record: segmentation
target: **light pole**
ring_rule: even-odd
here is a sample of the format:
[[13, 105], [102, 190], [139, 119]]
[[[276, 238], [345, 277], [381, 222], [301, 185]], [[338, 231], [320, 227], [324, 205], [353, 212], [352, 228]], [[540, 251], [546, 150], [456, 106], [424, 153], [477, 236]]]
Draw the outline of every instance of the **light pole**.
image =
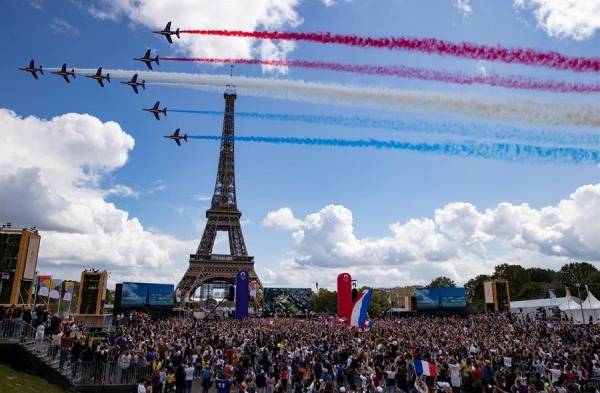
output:
[[583, 308], [583, 303], [581, 299], [581, 295], [580, 288], [581, 284], [580, 283], [576, 283], [576, 284], [578, 291], [578, 296], [580, 300], [580, 305], [582, 321], [582, 324], [585, 324], [585, 320]]

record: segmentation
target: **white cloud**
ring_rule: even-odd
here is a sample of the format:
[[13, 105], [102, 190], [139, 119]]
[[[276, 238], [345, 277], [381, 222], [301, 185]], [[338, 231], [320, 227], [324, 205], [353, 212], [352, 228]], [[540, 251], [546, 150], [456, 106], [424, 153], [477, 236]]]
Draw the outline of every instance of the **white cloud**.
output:
[[286, 207], [283, 207], [275, 211], [269, 212], [263, 221], [263, 225], [274, 228], [278, 229], [291, 230], [296, 230], [300, 228], [303, 223], [301, 220], [295, 218], [290, 208]]
[[530, 8], [534, 10], [534, 15], [536, 19], [538, 27], [542, 28], [549, 36], [561, 38], [571, 38], [578, 41], [581, 41], [592, 37], [597, 29], [600, 29], [600, 0], [514, 0], [514, 6], [519, 9]]
[[342, 3], [340, 2], [345, 2], [347, 3], [353, 1], [351, 0], [322, 0], [323, 4], [327, 7], [331, 7], [335, 5]]
[[54, 17], [51, 23], [50, 24], [51, 29], [59, 33], [62, 33], [74, 35], [79, 35], [79, 29], [65, 20], [57, 17]]
[[[172, 21], [172, 28], [253, 30], [258, 29], [281, 29], [299, 26], [303, 21], [295, 10], [300, 0], [265, 0], [239, 1], [225, 0], [221, 1], [207, 0], [184, 1], [174, 0], [103, 0], [103, 4], [99, 7], [92, 5], [86, 8], [97, 18], [117, 21], [123, 14], [136, 24], [153, 29], [163, 28], [168, 21]], [[259, 56], [264, 59], [283, 59], [294, 47], [294, 42], [249, 39], [182, 35], [180, 39], [174, 38], [175, 45], [185, 53], [198, 57], [247, 57]], [[263, 70], [286, 72], [286, 68], [263, 67]]]
[[114, 195], [122, 197], [130, 197], [139, 198], [141, 192], [134, 190], [128, 186], [120, 184], [119, 184], [112, 187], [106, 191], [106, 195]]
[[[440, 274], [447, 275], [462, 283], [478, 273], [490, 271], [495, 263], [514, 262], [530, 265], [558, 266], [572, 260], [600, 261], [600, 239], [597, 235], [600, 231], [600, 184], [582, 186], [555, 206], [549, 206], [537, 209], [525, 204], [515, 205], [504, 201], [491, 209], [480, 211], [471, 203], [455, 202], [435, 210], [432, 218], [413, 218], [404, 223], [397, 222], [390, 225], [390, 235], [377, 238], [360, 238], [355, 235], [352, 212], [344, 206], [330, 205], [301, 219], [295, 217], [289, 208], [282, 208], [268, 213], [264, 221], [267, 226], [292, 231], [293, 254], [291, 259], [282, 262], [280, 268], [265, 271], [268, 280], [285, 284], [288, 279], [310, 284], [310, 276], [316, 274], [322, 277], [335, 276], [341, 269], [363, 275], [367, 284], [384, 286], [388, 270], [394, 280], [400, 280], [405, 284], [423, 283]], [[286, 266], [291, 267], [289, 272], [281, 269]], [[388, 285], [398, 285], [390, 281]]]
[[466, 18], [467, 17], [472, 13], [472, 7], [470, 3], [470, 0], [454, 0], [454, 2], [453, 6], [457, 9], [458, 9], [462, 16]]
[[195, 241], [186, 242], [144, 227], [141, 222], [105, 199], [109, 195], [134, 196], [136, 192], [123, 184], [104, 190], [99, 185], [103, 178], [124, 165], [135, 142], [116, 122], [102, 122], [91, 115], [70, 113], [47, 120], [31, 116], [23, 118], [6, 109], [0, 109], [0, 190], [0, 217], [17, 225], [38, 227], [41, 231], [40, 268], [59, 271], [75, 279], [83, 267], [105, 268], [111, 270], [115, 279], [129, 278], [131, 274], [154, 274], [158, 277], [166, 270], [176, 270], [175, 261], [196, 247]]

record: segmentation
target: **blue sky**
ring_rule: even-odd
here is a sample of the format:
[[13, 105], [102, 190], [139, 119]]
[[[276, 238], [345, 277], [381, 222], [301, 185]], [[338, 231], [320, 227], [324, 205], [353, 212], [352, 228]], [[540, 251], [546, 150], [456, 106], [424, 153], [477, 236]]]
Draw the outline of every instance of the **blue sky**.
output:
[[[590, 10], [600, 12], [598, 1], [589, 1], [585, 12], [566, 10], [573, 22], [559, 24], [538, 14], [547, 5], [544, 0], [516, 1], [466, 1], [472, 11], [462, 12], [456, 1], [340, 1], [329, 6], [318, 0], [255, 2], [265, 10], [258, 18], [231, 0], [219, 5], [228, 15], [205, 22], [215, 11], [207, 0], [191, 11], [170, 0], [160, 13], [144, 2], [24, 1], [9, 0], [0, 16], [3, 27], [3, 59], [0, 63], [0, 106], [20, 115], [48, 119], [68, 113], [89, 114], [103, 122], [114, 121], [136, 141], [134, 148], [123, 147], [128, 159], [108, 164], [98, 157], [105, 170], [81, 184], [70, 183], [64, 195], [88, 190], [98, 198], [95, 203], [111, 204], [129, 220], [137, 217], [157, 254], [149, 257], [141, 247], [115, 247], [88, 259], [86, 247], [70, 248], [58, 242], [73, 240], [67, 235], [78, 230], [56, 230], [57, 214], [39, 220], [18, 211], [30, 209], [37, 199], [19, 194], [24, 188], [14, 188], [11, 199], [0, 192], [0, 220], [41, 227], [48, 232], [41, 250], [40, 271], [75, 279], [83, 267], [100, 266], [112, 271], [112, 282], [124, 280], [177, 281], [187, 266], [186, 254], [194, 252], [203, 228], [204, 216], [214, 184], [218, 155], [218, 143], [193, 141], [180, 148], [161, 137], [178, 127], [191, 134], [220, 134], [222, 117], [171, 113], [159, 122], [141, 110], [158, 100], [169, 108], [209, 110], [223, 110], [223, 94], [151, 85], [137, 96], [116, 81], [104, 88], [80, 76], [70, 84], [50, 74], [37, 80], [15, 70], [34, 58], [46, 68], [66, 63], [75, 67], [141, 69], [143, 65], [130, 59], [150, 48], [160, 55], [261, 55], [261, 43], [238, 39], [187, 37], [176, 46], [149, 32], [170, 20], [181, 28], [235, 28], [239, 19], [247, 26], [382, 36], [411, 36], [552, 50], [574, 56], [600, 56], [600, 28]], [[593, 206], [569, 196], [577, 191], [593, 202], [600, 173], [597, 165], [515, 163], [394, 151], [237, 143], [236, 150], [238, 205], [243, 214], [245, 241], [263, 281], [269, 285], [304, 286], [319, 281], [331, 285], [338, 271], [349, 270], [366, 284], [391, 286], [424, 282], [443, 273], [460, 282], [503, 261], [554, 267], [583, 256], [595, 263], [597, 244], [589, 239], [590, 224], [581, 224], [580, 213]], [[300, 42], [282, 52], [288, 59], [319, 60], [361, 64], [397, 64], [475, 74], [483, 71], [526, 75], [549, 79], [598, 82], [596, 75], [393, 51], [327, 46]], [[258, 67], [236, 66], [235, 75], [325, 82], [503, 98], [521, 97], [577, 104], [599, 105], [597, 95], [554, 94], [475, 86], [466, 87], [405, 79], [292, 69], [284, 73], [265, 72]], [[363, 116], [391, 119], [409, 119], [506, 124], [447, 113], [394, 112], [242, 96], [236, 100], [236, 111]], [[424, 137], [400, 132], [254, 120], [237, 118], [235, 131], [240, 135], [272, 135], [425, 140], [461, 140], [452, 136]], [[162, 62], [159, 71], [225, 73], [229, 68]], [[35, 128], [19, 144], [46, 144], [34, 152], [53, 151], [61, 136], [37, 142]], [[511, 220], [512, 233], [494, 232], [502, 202], [513, 208], [502, 220]], [[43, 176], [41, 193], [61, 194], [57, 172]], [[16, 170], [53, 166], [41, 155]], [[31, 156], [10, 136], [4, 150]], [[598, 129], [555, 128], [562, 131], [598, 133]], [[189, 14], [198, 13], [198, 25], [188, 25]], [[435, 243], [433, 252], [421, 254], [419, 249]], [[405, 227], [398, 233], [389, 230], [392, 224]], [[129, 192], [117, 191], [119, 185], [128, 187]], [[544, 206], [554, 209], [550, 219]], [[445, 213], [455, 219], [449, 226]], [[294, 217], [281, 211], [289, 207]], [[414, 240], [421, 229], [427, 233]], [[416, 228], [405, 226], [417, 220]]]

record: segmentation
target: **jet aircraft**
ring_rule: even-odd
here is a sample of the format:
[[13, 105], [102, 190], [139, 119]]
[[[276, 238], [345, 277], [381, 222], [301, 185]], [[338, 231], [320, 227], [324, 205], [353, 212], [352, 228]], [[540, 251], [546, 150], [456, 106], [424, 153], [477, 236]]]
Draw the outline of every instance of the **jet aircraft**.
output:
[[85, 75], [85, 77], [97, 80], [101, 87], [105, 87], [104, 86], [103, 80], [108, 80], [106, 81], [110, 83], [110, 75], [108, 72], [105, 77], [102, 74], [102, 67], [99, 67], [95, 75]]
[[158, 100], [152, 108], [143, 108], [142, 110], [149, 112], [153, 114], [157, 120], [160, 120], [159, 114], [162, 113], [165, 117], [167, 114], [167, 109], [166, 107], [162, 109], [159, 108], [159, 102]]
[[44, 74], [43, 71], [42, 66], [39, 66], [39, 68], [36, 68], [34, 64], [34, 60], [31, 60], [28, 66], [23, 68], [18, 68], [18, 69], [23, 71], [30, 72], [32, 76], [36, 79], [39, 79], [37, 75], [37, 71], [38, 72], [43, 75]]
[[136, 87], [141, 86], [144, 90], [145, 88], [145, 80], [142, 80], [142, 82], [137, 82], [138, 73], [134, 74], [134, 75], [130, 81], [124, 82], [120, 82], [120, 83], [128, 85], [132, 87], [133, 91], [137, 94], [138, 94], [138, 88]]
[[158, 65], [159, 65], [159, 57], [157, 54], [153, 59], [150, 55], [151, 53], [151, 49], [147, 49], [145, 53], [144, 57], [140, 57], [134, 58], [134, 60], [141, 61], [145, 63], [148, 68], [148, 69], [152, 70], [152, 66], [151, 63], [154, 62]]
[[171, 31], [171, 22], [169, 21], [166, 26], [165, 29], [158, 31], [153, 31], [153, 33], [160, 34], [164, 36], [167, 40], [169, 43], [173, 43], [171, 36], [172, 35], [176, 35], [178, 39], [179, 37], [180, 39], [180, 30], [178, 27], [175, 31]]
[[180, 140], [183, 139], [186, 143], [188, 140], [188, 136], [189, 135], [185, 134], [182, 136], [180, 136], [180, 130], [178, 127], [172, 135], [163, 136], [166, 138], [172, 139], [176, 142], [178, 146], [181, 146]]
[[66, 68], [66, 64], [67, 63], [63, 64], [61, 70], [59, 71], [53, 71], [50, 73], [54, 74], [59, 75], [63, 77], [67, 83], [70, 83], [70, 81], [68, 77], [71, 76], [74, 78], [75, 78], [75, 73], [73, 68], [69, 73]]

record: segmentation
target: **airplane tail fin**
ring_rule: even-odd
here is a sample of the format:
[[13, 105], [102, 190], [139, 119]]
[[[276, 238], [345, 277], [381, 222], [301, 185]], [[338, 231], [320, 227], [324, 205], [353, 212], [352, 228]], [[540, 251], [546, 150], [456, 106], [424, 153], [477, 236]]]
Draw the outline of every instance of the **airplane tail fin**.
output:
[[72, 76], [74, 79], [76, 77], [74, 69], [71, 70]]
[[140, 82], [141, 87], [145, 90], [145, 80], [142, 80], [141, 84]]
[[106, 79], [110, 84], [110, 73], [107, 73], [106, 78]]
[[167, 116], [167, 110], [166, 106], [163, 110], [164, 117], [165, 116]]
[[175, 33], [175, 34], [179, 40], [180, 38], [180, 30], [178, 27]]
[[183, 138], [187, 143], [188, 141], [188, 135], [186, 134], [184, 134]]
[[40, 74], [44, 75], [43, 68], [40, 64], [39, 69]]
[[159, 57], [160, 56], [156, 55], [155, 60], [156, 64], [159, 65]]

